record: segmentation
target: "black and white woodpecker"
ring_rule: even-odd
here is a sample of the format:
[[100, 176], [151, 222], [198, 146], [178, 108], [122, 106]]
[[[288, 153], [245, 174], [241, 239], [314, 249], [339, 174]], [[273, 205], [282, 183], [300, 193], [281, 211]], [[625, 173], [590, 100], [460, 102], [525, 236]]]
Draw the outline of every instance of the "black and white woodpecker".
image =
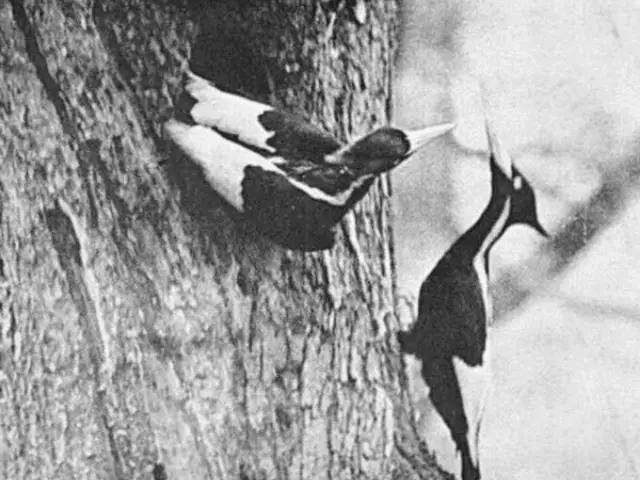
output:
[[398, 332], [398, 340], [402, 351], [422, 359], [422, 376], [430, 390], [429, 396], [433, 405], [448, 427], [461, 458], [461, 475], [463, 480], [478, 480], [480, 476], [478, 452], [478, 439], [481, 421], [491, 385], [487, 327], [492, 321], [491, 299], [489, 295], [489, 256], [491, 248], [510, 225], [522, 223], [530, 226], [543, 235], [548, 236], [538, 220], [534, 191], [524, 176], [513, 166], [510, 158], [487, 123], [490, 156], [491, 182], [491, 196], [488, 204], [479, 218], [449, 249], [423, 283], [420, 290], [417, 321], [408, 332]]
[[191, 160], [201, 167], [206, 179], [213, 189], [238, 211], [244, 214], [264, 233], [278, 243], [290, 249], [315, 250], [331, 248], [334, 242], [333, 228], [352, 207], [365, 195], [377, 176], [392, 169], [429, 142], [451, 130], [455, 125], [448, 123], [411, 131], [388, 127], [380, 128], [346, 145], [341, 144], [334, 137], [300, 118], [241, 96], [222, 91], [205, 79], [190, 72], [186, 76], [185, 93], [188, 99], [186, 108], [165, 124], [165, 133]]

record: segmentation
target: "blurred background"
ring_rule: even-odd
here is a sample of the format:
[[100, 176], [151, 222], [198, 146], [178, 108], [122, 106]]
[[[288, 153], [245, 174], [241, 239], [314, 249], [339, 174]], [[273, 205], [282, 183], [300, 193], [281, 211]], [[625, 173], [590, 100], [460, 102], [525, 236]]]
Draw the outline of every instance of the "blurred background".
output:
[[[421, 282], [456, 237], [476, 220], [489, 198], [489, 182], [481, 94], [503, 144], [537, 191], [539, 217], [553, 237], [547, 241], [525, 227], [513, 227], [492, 251], [492, 279], [496, 320], [490, 333], [493, 353], [494, 389], [481, 434], [481, 465], [486, 479], [640, 479], [640, 0], [522, 0], [516, 3], [505, 0], [403, 0], [404, 25], [394, 103], [395, 124], [408, 128], [454, 119], [458, 125], [453, 135], [434, 143], [393, 173], [398, 282], [401, 293], [415, 299]], [[433, 416], [416, 362], [409, 364], [413, 391], [420, 410], [420, 428], [444, 467], [458, 471], [448, 431]]]

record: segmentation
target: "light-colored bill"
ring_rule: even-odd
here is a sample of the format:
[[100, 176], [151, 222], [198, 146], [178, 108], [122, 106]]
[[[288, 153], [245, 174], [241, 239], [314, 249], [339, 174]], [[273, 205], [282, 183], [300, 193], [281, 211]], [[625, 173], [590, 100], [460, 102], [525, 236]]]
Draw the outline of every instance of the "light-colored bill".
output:
[[487, 134], [489, 152], [494, 155], [495, 161], [502, 171], [506, 174], [508, 178], [512, 178], [512, 159], [508, 152], [504, 149], [488, 116], [485, 116], [485, 126]]
[[433, 140], [441, 136], [455, 128], [455, 123], [447, 123], [428, 127], [422, 129], [405, 131], [405, 133], [409, 142], [410, 146], [408, 154], [412, 154]]

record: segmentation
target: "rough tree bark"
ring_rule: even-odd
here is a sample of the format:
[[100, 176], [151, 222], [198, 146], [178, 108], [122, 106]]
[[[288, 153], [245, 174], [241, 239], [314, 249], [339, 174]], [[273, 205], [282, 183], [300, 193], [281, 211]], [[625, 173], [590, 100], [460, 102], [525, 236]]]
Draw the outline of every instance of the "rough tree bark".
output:
[[269, 242], [235, 219], [189, 164], [173, 157], [161, 137], [161, 125], [171, 114], [201, 21], [213, 41], [199, 52], [198, 68], [215, 68], [220, 81], [259, 98], [281, 101], [344, 139], [387, 121], [396, 24], [396, 6], [388, 0], [368, 0], [366, 21], [359, 23], [352, 1], [276, 0], [197, 2], [126, 0], [14, 0], [0, 2], [0, 174], [0, 477], [8, 479], [58, 479], [91, 478], [130, 479], [441, 478], [429, 456], [420, 456], [421, 449], [407, 419], [411, 414], [401, 365], [390, 333], [396, 329], [388, 179], [381, 180], [344, 224], [337, 246], [329, 252], [306, 254], [286, 251]]

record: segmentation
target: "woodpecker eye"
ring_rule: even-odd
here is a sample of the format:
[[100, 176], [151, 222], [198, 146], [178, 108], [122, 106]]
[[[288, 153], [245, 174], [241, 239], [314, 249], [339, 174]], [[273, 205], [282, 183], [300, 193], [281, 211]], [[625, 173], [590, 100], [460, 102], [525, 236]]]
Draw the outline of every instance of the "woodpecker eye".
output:
[[515, 176], [513, 180], [513, 186], [515, 190], [519, 190], [522, 188], [523, 184], [522, 177], [520, 176]]

